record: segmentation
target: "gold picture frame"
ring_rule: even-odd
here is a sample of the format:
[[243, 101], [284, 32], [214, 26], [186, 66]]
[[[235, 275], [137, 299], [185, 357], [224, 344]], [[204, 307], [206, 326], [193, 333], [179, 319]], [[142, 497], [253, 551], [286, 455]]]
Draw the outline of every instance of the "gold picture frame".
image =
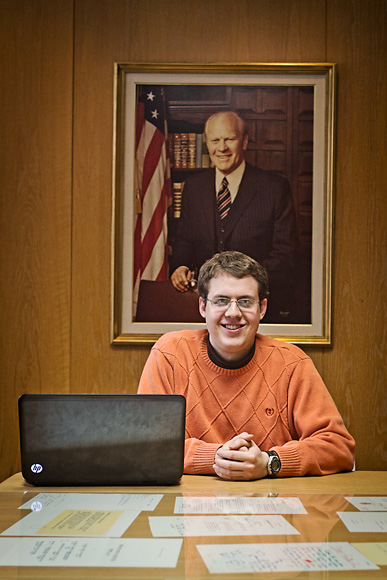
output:
[[[278, 320], [260, 323], [260, 333], [297, 344], [330, 345], [332, 340], [332, 295], [333, 217], [335, 126], [336, 65], [329, 63], [289, 63], [187, 64], [116, 63], [114, 78], [114, 116], [112, 226], [112, 306], [111, 341], [113, 345], [134, 344], [152, 344], [164, 333], [173, 330], [204, 327], [204, 323], [179, 320], [169, 314], [165, 304], [177, 304], [182, 297], [177, 292], [171, 297], [163, 298], [165, 288], [170, 293], [169, 280], [142, 282], [143, 295], [135, 287], [135, 264], [138, 247], [135, 236], [139, 197], [136, 181], [136, 125], [138, 121], [139, 91], [148, 89], [153, 96], [152, 87], [161, 88], [164, 95], [165, 119], [171, 126], [169, 136], [183, 127], [183, 120], [189, 116], [200, 128], [205, 115], [218, 110], [236, 110], [250, 125], [258, 128], [251, 142], [249, 154], [267, 161], [269, 168], [283, 173], [291, 166], [291, 186], [298, 190], [294, 201], [297, 212], [301, 270], [296, 271], [295, 298], [293, 302], [300, 305], [288, 320], [289, 308], [279, 308]], [[163, 308], [167, 320], [136, 319], [135, 309], [139, 312], [137, 298], [144, 296], [147, 314], [155, 304]], [[196, 296], [189, 292], [190, 305], [184, 308], [187, 312]], [[260, 138], [260, 132], [267, 133], [265, 141]], [[146, 287], [150, 288], [151, 294], [145, 294]], [[152, 289], [157, 291], [153, 298]]]

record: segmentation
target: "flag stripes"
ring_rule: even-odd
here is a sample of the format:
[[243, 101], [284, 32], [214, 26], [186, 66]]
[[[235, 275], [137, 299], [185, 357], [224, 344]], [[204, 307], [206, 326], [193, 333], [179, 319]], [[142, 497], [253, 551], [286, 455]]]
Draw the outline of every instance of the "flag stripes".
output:
[[168, 152], [166, 144], [167, 134], [164, 111], [162, 87], [142, 85], [140, 89], [136, 121], [136, 182], [137, 212], [134, 236], [134, 289], [138, 289], [140, 279], [155, 280], [163, 280], [168, 278], [167, 217], [167, 209], [171, 199], [171, 189]]

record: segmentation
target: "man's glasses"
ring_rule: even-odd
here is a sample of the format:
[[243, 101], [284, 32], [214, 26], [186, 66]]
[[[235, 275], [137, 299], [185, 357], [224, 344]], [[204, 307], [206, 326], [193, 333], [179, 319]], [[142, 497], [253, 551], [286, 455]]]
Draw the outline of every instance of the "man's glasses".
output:
[[229, 308], [232, 303], [236, 303], [238, 307], [241, 311], [247, 310], [251, 310], [255, 308], [256, 304], [260, 304], [259, 300], [257, 300], [250, 298], [241, 298], [236, 300], [232, 300], [226, 297], [220, 297], [212, 300], [207, 298], [207, 301], [211, 302], [213, 308], [219, 311], [225, 311]]

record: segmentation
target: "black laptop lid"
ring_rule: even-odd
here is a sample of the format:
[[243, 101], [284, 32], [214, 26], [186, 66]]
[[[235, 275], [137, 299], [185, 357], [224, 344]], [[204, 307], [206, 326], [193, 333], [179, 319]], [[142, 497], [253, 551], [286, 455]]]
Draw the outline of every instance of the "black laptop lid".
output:
[[19, 397], [19, 416], [22, 471], [23, 477], [30, 483], [37, 485], [163, 485], [177, 483], [183, 472], [185, 428], [185, 398], [180, 395], [148, 395], [26, 394]]

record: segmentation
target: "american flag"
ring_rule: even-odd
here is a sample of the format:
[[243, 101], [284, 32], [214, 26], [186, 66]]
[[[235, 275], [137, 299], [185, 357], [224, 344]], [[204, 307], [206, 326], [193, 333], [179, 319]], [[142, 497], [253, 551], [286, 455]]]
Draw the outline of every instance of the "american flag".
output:
[[167, 143], [167, 131], [163, 90], [162, 86], [140, 85], [138, 91], [136, 126], [136, 220], [134, 236], [134, 294], [137, 296], [140, 279], [153, 280], [165, 280], [168, 276], [167, 217], [167, 208], [171, 201], [171, 187], [170, 172]]

